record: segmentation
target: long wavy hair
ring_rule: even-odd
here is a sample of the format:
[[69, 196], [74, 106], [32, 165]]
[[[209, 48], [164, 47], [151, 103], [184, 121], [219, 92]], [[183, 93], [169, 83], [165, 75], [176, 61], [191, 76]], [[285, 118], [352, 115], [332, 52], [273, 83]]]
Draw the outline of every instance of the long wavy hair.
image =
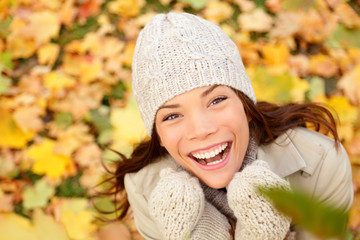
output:
[[[258, 145], [273, 143], [277, 138], [289, 129], [297, 127], [307, 127], [323, 133], [330, 133], [335, 141], [335, 148], [339, 143], [339, 137], [337, 133], [336, 122], [335, 118], [326, 106], [316, 103], [292, 103], [285, 105], [278, 105], [266, 102], [259, 102], [255, 104], [244, 94], [240, 91], [233, 89], [242, 101], [246, 115], [252, 117], [248, 127], [255, 131], [255, 137]], [[126, 216], [130, 206], [125, 191], [124, 178], [126, 174], [136, 172], [140, 170], [157, 159], [167, 154], [166, 149], [161, 146], [155, 125], [154, 125], [151, 138], [138, 144], [129, 159], [120, 153], [118, 153], [123, 160], [116, 163], [115, 171], [109, 171], [110, 177], [103, 182], [110, 183], [110, 187], [102, 194], [109, 195], [121, 196], [121, 201], [115, 200], [115, 210], [107, 213], [117, 213], [117, 219], [121, 220]]]

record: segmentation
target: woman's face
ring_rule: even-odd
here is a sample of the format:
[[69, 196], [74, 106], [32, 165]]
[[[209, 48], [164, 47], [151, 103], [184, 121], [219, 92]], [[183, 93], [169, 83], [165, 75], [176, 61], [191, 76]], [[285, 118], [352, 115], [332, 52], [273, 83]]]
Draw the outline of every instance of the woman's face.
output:
[[216, 85], [197, 88], [177, 96], [168, 101], [160, 107], [157, 113], [155, 121], [156, 128], [162, 145], [180, 165], [196, 176], [208, 186], [216, 189], [226, 187], [232, 178], [235, 172], [239, 171], [245, 155], [249, 139], [249, 134], [248, 119], [244, 111], [243, 104], [237, 95], [231, 88], [220, 85]]

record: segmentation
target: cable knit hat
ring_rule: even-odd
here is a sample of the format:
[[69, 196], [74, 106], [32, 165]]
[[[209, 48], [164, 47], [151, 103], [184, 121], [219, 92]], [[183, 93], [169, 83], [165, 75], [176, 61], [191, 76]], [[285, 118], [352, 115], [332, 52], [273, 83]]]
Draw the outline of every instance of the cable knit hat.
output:
[[151, 136], [153, 124], [157, 110], [167, 101], [178, 95], [198, 87], [213, 85], [224, 85], [229, 86], [241, 91], [246, 95], [255, 103], [256, 99], [250, 80], [247, 75], [238, 50], [236, 45], [219, 27], [212, 23], [194, 15], [186, 13], [171, 13], [165, 14], [160, 14], [155, 16], [145, 27], [140, 33], [136, 43], [132, 66], [133, 82], [132, 81], [133, 92], [137, 102], [148, 133]]

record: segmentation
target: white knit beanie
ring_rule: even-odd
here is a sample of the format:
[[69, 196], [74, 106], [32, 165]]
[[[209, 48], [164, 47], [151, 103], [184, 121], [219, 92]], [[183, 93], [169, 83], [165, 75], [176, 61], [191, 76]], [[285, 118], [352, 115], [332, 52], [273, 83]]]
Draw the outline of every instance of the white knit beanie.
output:
[[241, 91], [256, 104], [256, 97], [249, 78], [246, 72], [237, 47], [234, 43], [219, 27], [212, 23], [194, 15], [186, 13], [171, 13], [165, 14], [160, 14], [155, 16], [144, 28], [140, 33], [136, 43], [132, 66], [132, 73], [133, 79], [132, 86], [134, 95], [136, 99], [149, 136], [151, 136], [155, 116], [159, 107], [169, 100], [178, 95], [198, 87], [213, 85], [226, 85]]

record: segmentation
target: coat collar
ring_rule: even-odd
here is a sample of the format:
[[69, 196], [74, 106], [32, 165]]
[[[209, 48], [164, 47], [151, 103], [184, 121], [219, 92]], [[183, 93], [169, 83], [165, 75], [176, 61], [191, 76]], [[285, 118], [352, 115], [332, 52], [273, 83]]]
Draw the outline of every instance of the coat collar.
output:
[[268, 162], [272, 170], [282, 177], [286, 177], [298, 171], [310, 175], [312, 175], [323, 157], [325, 150], [319, 143], [313, 140], [315, 132], [304, 128], [296, 128], [294, 129], [290, 129], [284, 134], [278, 137], [274, 143], [259, 146], [257, 158]]

